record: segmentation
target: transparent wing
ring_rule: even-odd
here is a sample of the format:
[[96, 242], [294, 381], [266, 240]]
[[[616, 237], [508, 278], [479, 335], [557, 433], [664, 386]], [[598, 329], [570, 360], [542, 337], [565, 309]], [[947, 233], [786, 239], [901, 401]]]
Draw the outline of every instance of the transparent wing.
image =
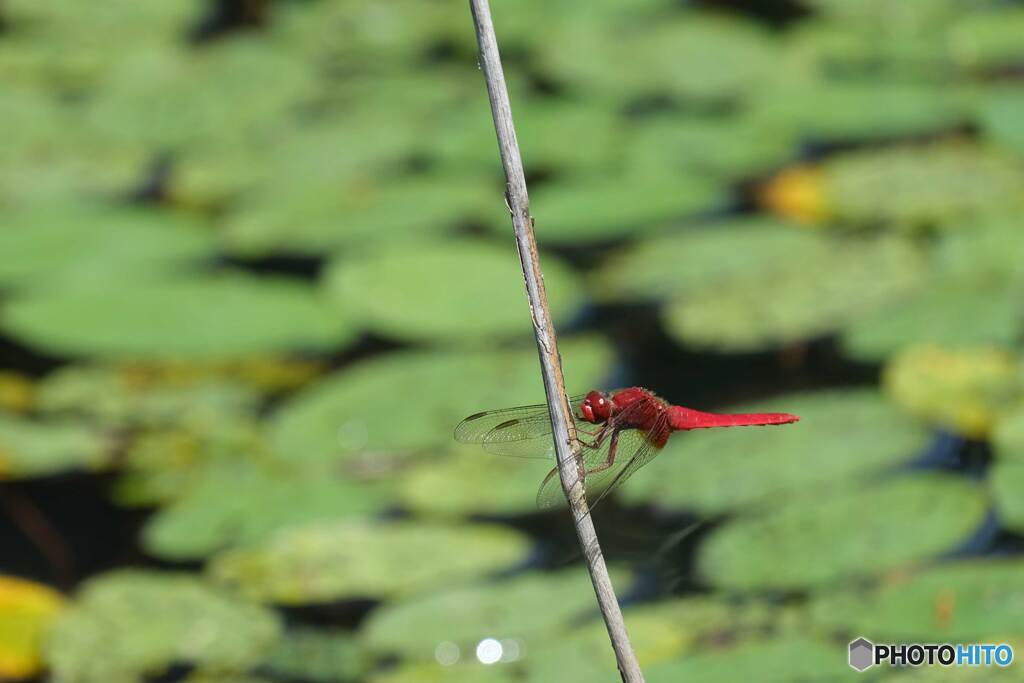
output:
[[[630, 428], [625, 429], [608, 426], [605, 432], [597, 436], [598, 441], [594, 445], [582, 447], [581, 458], [585, 473], [584, 484], [590, 509], [594, 508], [601, 500], [624, 482], [641, 467], [651, 461], [660, 453], [669, 432], [667, 415], [655, 422], [650, 430]], [[537, 495], [537, 506], [543, 510], [567, 506], [557, 469], [553, 469], [542, 483]]]
[[[551, 423], [547, 404], [539, 404], [482, 412], [469, 416], [457, 425], [454, 434], [456, 440], [464, 443], [481, 444], [485, 450], [499, 455], [534, 458], [552, 458], [554, 453]], [[580, 417], [578, 407], [584, 396], [569, 398], [577, 421]], [[588, 424], [576, 425], [589, 435]]]

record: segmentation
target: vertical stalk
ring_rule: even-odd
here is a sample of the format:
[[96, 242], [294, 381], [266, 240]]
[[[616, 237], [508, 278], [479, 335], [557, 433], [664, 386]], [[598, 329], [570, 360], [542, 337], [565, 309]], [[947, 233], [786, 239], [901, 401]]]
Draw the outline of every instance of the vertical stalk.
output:
[[522, 162], [514, 127], [509, 99], [488, 0], [470, 0], [480, 54], [480, 65], [484, 73], [506, 181], [506, 199], [511, 216], [530, 306], [548, 406], [552, 423], [559, 475], [568, 500], [577, 534], [617, 661], [622, 680], [627, 683], [642, 683], [644, 679], [630, 642], [588, 508], [577, 457], [579, 445], [565, 388], [555, 332], [551, 319], [537, 249]]

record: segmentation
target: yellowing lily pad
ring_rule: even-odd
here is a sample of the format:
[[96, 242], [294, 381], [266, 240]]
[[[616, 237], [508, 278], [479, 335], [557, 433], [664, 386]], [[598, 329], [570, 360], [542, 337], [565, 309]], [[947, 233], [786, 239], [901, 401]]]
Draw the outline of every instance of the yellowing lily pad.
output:
[[868, 483], [881, 472], [916, 458], [932, 439], [930, 433], [873, 390], [844, 390], [785, 395], [754, 405], [736, 407], [733, 412], [781, 410], [800, 415], [801, 422], [791, 425], [682, 432], [675, 434], [655, 463], [637, 473], [619, 492], [627, 503], [692, 508], [711, 515], [754, 504], [783, 507], [804, 496], [817, 501], [825, 490], [833, 494]]
[[123, 571], [106, 574], [85, 584], [72, 605], [55, 622], [45, 645], [45, 659], [56, 680], [72, 683], [126, 683], [139, 680], [147, 675], [159, 675], [175, 664], [186, 663], [227, 673], [243, 673], [260, 660], [266, 649], [275, 643], [280, 633], [277, 617], [265, 608], [243, 602], [208, 585], [196, 577], [186, 575], [137, 571]]
[[0, 576], [0, 677], [6, 680], [29, 678], [38, 674], [41, 668], [41, 645], [46, 630], [63, 608], [64, 600], [60, 594], [50, 588], [27, 580], [6, 576]]
[[786, 506], [737, 519], [713, 533], [702, 546], [698, 562], [700, 576], [714, 585], [729, 589], [802, 589], [825, 586], [841, 581], [876, 576], [885, 571], [925, 562], [962, 544], [983, 522], [988, 507], [984, 492], [978, 485], [952, 476], [931, 474], [902, 477], [839, 495], [822, 498], [810, 497], [789, 501]]
[[998, 347], [983, 347], [964, 349], [948, 349], [928, 344], [910, 348], [894, 356], [885, 369], [883, 380], [886, 391], [905, 409], [933, 423], [973, 438], [984, 438], [1002, 414], [1015, 409], [1024, 399], [1024, 378], [1018, 356]]
[[279, 604], [294, 605], [329, 602], [345, 598], [386, 597], [414, 592], [507, 569], [524, 559], [530, 546], [526, 538], [507, 528], [495, 526], [444, 526], [407, 522], [322, 522], [288, 529], [253, 547], [230, 550], [215, 556], [209, 568], [210, 575], [221, 583], [233, 586], [250, 598]]
[[[379, 334], [397, 338], [469, 342], [496, 337], [531, 337], [533, 330], [519, 258], [511, 244], [495, 245], [462, 241], [399, 249], [391, 248], [369, 255], [340, 259], [334, 262], [326, 276], [326, 290], [354, 321]], [[580, 306], [583, 292], [571, 271], [555, 257], [546, 254], [542, 263], [550, 307], [556, 324], [565, 320]]]
[[0, 314], [0, 327], [21, 340], [53, 353], [72, 355], [93, 355], [111, 358], [188, 358], [211, 359], [305, 349], [330, 349], [344, 346], [353, 335], [341, 312], [331, 310], [310, 287], [286, 280], [261, 279], [237, 274], [227, 274], [216, 277], [119, 283], [115, 286], [20, 296], [8, 302]]

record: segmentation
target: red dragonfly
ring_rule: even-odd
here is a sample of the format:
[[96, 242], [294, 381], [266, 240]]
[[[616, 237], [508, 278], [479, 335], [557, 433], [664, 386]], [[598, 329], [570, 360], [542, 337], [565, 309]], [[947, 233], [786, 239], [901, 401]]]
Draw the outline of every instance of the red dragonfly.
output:
[[[607, 393], [594, 390], [584, 395], [571, 398], [581, 448], [580, 459], [587, 495], [592, 507], [660, 453], [673, 432], [705, 428], [785, 424], [799, 421], [799, 416], [786, 413], [722, 414], [703, 412], [671, 404], [642, 387], [631, 387]], [[456, 441], [483, 445], [485, 450], [501, 455], [550, 459], [554, 457], [552, 430], [547, 404], [540, 404], [477, 413], [466, 418], [455, 429]], [[537, 505], [543, 509], [566, 505], [556, 466], [544, 479], [537, 494]]]

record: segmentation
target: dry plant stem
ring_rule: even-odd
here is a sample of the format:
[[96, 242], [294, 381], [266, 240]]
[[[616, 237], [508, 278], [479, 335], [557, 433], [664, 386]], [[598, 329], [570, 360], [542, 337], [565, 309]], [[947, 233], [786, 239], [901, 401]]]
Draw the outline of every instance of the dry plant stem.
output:
[[550, 316], [530, 213], [525, 179], [488, 0], [470, 0], [480, 52], [480, 64], [485, 77], [507, 184], [506, 198], [512, 220], [532, 314], [547, 400], [551, 417], [560, 479], [569, 503], [577, 534], [616, 657], [621, 677], [627, 683], [639, 683], [644, 680], [635, 653], [632, 648], [589, 512], [576, 456], [579, 446], [565, 388], [555, 332]]

